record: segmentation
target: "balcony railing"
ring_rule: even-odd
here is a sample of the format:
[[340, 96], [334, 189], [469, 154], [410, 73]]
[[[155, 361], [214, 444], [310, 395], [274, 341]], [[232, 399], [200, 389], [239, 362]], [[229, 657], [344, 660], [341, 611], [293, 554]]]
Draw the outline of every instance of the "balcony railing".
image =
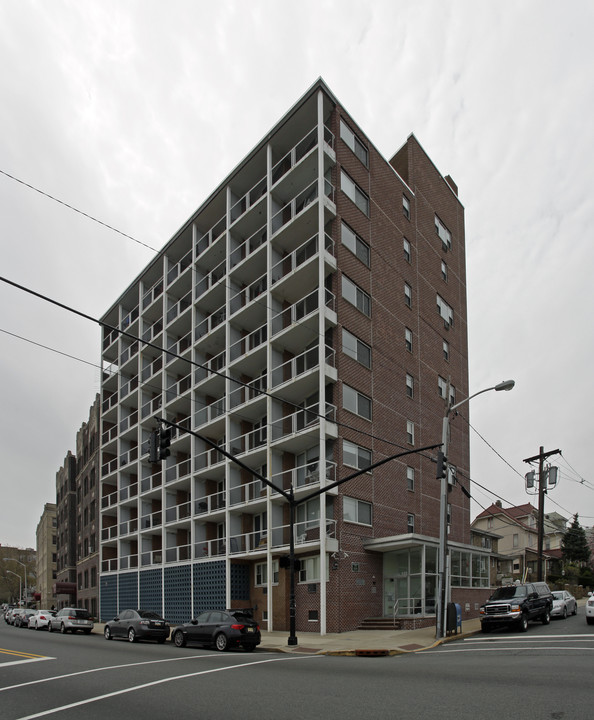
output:
[[146, 327], [145, 328], [142, 335], [143, 342], [150, 342], [154, 340], [163, 330], [163, 323], [159, 320]]
[[118, 466], [117, 457], [112, 459], [102, 464], [101, 471], [101, 476], [104, 477], [116, 471]]
[[139, 347], [139, 342], [133, 342], [132, 344], [124, 348], [120, 356], [120, 365], [124, 364], [134, 357], [138, 353]]
[[186, 335], [179, 339], [167, 337], [167, 354], [166, 363], [168, 364], [175, 359], [176, 356], [183, 355], [183, 353], [191, 347], [192, 343], [192, 331], [189, 331]]
[[267, 376], [265, 372], [263, 375], [257, 378], [246, 385], [242, 385], [236, 388], [229, 393], [230, 403], [230, 408], [233, 409], [262, 395], [266, 391], [267, 381]]
[[163, 550], [156, 550], [152, 551], [141, 552], [141, 564], [142, 566], [162, 564], [163, 560]]
[[185, 519], [189, 518], [191, 515], [191, 502], [187, 502], [182, 504], [167, 508], [165, 512], [165, 522], [168, 523], [176, 522]]
[[229, 504], [230, 506], [239, 505], [266, 497], [267, 491], [267, 485], [260, 480], [255, 480], [248, 483], [233, 487], [230, 490], [230, 499]]
[[194, 333], [196, 341], [210, 332], [226, 321], [226, 309], [224, 305], [203, 319], [195, 328]]
[[200, 409], [195, 414], [195, 418], [196, 428], [211, 422], [225, 413], [226, 406], [225, 397], [223, 397]]
[[117, 391], [112, 394], [104, 398], [102, 405], [102, 409], [104, 413], [110, 409], [117, 404], [118, 400], [118, 393]]
[[197, 300], [206, 292], [220, 281], [226, 275], [226, 259], [219, 264], [219, 265], [209, 272], [196, 283], [195, 290], [195, 299]]
[[[288, 546], [290, 541], [290, 525], [275, 526], [267, 531], [256, 531], [234, 535], [229, 538], [229, 554], [260, 552], [266, 551], [268, 547], [273, 548], [279, 548]], [[313, 519], [294, 523], [294, 541], [296, 545], [310, 544], [315, 545], [319, 544], [321, 535], [321, 524], [319, 519]], [[336, 521], [328, 518], [325, 522], [325, 537], [330, 538], [336, 538]]]
[[[138, 420], [138, 410], [133, 410], [129, 415], [121, 419], [119, 424], [120, 432], [121, 433], [125, 432], [129, 428], [137, 424]], [[122, 408], [123, 410], [126, 408]]]
[[110, 507], [113, 505], [117, 504], [118, 500], [118, 495], [117, 490], [113, 492], [106, 495], [102, 496], [101, 501], [101, 505], [102, 509]]
[[161, 295], [163, 291], [163, 283], [160, 278], [143, 296], [142, 302], [142, 306], [143, 310], [145, 309]]
[[[318, 403], [314, 403], [280, 419], [276, 420], [271, 423], [271, 434], [272, 442], [291, 436], [312, 426], [319, 422], [319, 415], [320, 411]], [[335, 422], [336, 407], [330, 403], [326, 403], [325, 415], [326, 419]]]
[[122, 467], [138, 459], [139, 450], [138, 447], [133, 447], [126, 451], [127, 452], [120, 453], [119, 460], [119, 466]]
[[141, 530], [144, 530], [161, 526], [163, 521], [162, 520], [162, 511], [157, 511], [155, 512], [146, 514], [141, 516], [140, 522], [140, 526]]
[[121, 330], [125, 330], [131, 325], [132, 325], [139, 316], [139, 306], [137, 306], [125, 315], [122, 319], [120, 326]]
[[162, 369], [163, 363], [162, 356], [159, 356], [150, 363], [144, 367], [143, 367], [141, 375], [142, 381], [146, 381], [151, 377], [157, 372]]
[[119, 527], [119, 532], [120, 536], [127, 535], [138, 531], [138, 518], [134, 518], [126, 521], [120, 522]]
[[[272, 167], [272, 183], [275, 184], [305, 156], [317, 145], [317, 127], [314, 127], [280, 160]], [[324, 125], [324, 139], [327, 144], [333, 147], [334, 136], [328, 128]]]
[[124, 398], [130, 393], [136, 390], [139, 384], [138, 375], [135, 375], [134, 377], [125, 380], [121, 386], [120, 391], [120, 401]]
[[262, 226], [230, 253], [230, 267], [233, 267], [238, 264], [251, 254], [266, 242], [266, 226]]
[[[301, 375], [318, 367], [319, 365], [319, 346], [314, 346], [279, 366], [272, 369], [271, 378], [272, 389], [291, 380], [295, 379]], [[334, 365], [334, 352], [333, 348], [326, 346], [325, 350], [326, 364]]]
[[122, 556], [119, 563], [120, 570], [124, 570], [132, 568], [138, 568], [138, 557], [137, 553], [132, 555]]
[[138, 482], [133, 483], [133, 484], [126, 486], [120, 488], [119, 495], [120, 502], [128, 500], [130, 498], [138, 496]]
[[147, 492], [154, 489], [161, 487], [162, 483], [162, 476], [160, 471], [155, 474], [145, 477], [141, 479], [141, 493]]
[[250, 190], [232, 205], [230, 213], [232, 224], [240, 217], [256, 203], [266, 192], [267, 187], [266, 176], [257, 182]]
[[186, 561], [191, 559], [192, 547], [189, 543], [188, 545], [178, 546], [170, 548], [166, 548], [165, 553], [165, 562], [169, 563], [174, 562]]
[[192, 251], [190, 250], [181, 260], [170, 268], [167, 274], [167, 284], [169, 285], [179, 276], [191, 265], [192, 261]]
[[101, 531], [101, 539], [104, 541], [111, 540], [117, 538], [118, 534], [118, 525], [114, 525], [109, 527], [103, 528]]
[[230, 354], [231, 362], [244, 355], [265, 343], [267, 339], [267, 325], [264, 324], [232, 344], [230, 348]]
[[169, 385], [165, 393], [165, 399], [167, 403], [181, 396], [191, 388], [192, 382], [192, 375], [190, 371], [186, 376], [175, 382]]
[[224, 490], [220, 492], [205, 496], [199, 499], [195, 500], [194, 507], [194, 511], [195, 515], [202, 515], [221, 510], [225, 508], [225, 504], [226, 494]]
[[[318, 291], [317, 289], [289, 307], [278, 313], [272, 319], [272, 336], [295, 323], [299, 322], [318, 309]], [[335, 297], [329, 290], [325, 289], [325, 306], [333, 310]]]
[[226, 218], [225, 215], [218, 221], [205, 233], [199, 238], [196, 244], [196, 254], [199, 255], [205, 252], [226, 230]]
[[171, 323], [174, 319], [180, 315], [191, 306], [192, 300], [192, 292], [191, 290], [179, 300], [170, 305], [167, 311], [166, 320], [167, 324]]
[[143, 419], [157, 412], [161, 408], [162, 400], [161, 396], [158, 396], [147, 401], [142, 404], [141, 409], [141, 418]]
[[110, 559], [102, 560], [101, 565], [101, 572], [115, 572], [118, 568], [118, 560], [119, 559], [115, 558]]
[[102, 444], [104, 445], [112, 441], [117, 438], [118, 432], [117, 424], [102, 433]]
[[226, 552], [226, 543], [224, 539], [214, 539], [212, 540], [204, 540], [195, 542], [194, 547], [194, 555], [195, 559], [217, 557], [224, 556]]
[[184, 477], [188, 476], [191, 472], [191, 460], [188, 459], [181, 462], [178, 462], [166, 468], [165, 478], [166, 476], [166, 483], [174, 482]]
[[117, 330], [113, 329], [106, 333], [104, 337], [103, 344], [103, 350], [106, 350], [111, 344], [117, 340], [119, 334]]

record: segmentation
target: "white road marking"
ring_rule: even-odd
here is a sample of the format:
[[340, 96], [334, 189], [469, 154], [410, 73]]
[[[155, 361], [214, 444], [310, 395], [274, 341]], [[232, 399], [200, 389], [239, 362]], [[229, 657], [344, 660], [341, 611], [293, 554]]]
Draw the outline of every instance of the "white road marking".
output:
[[0, 669], [9, 666], [19, 665], [27, 663], [39, 662], [49, 660], [54, 660], [57, 658], [45, 656], [43, 657], [39, 657], [19, 660], [7, 662], [0, 662]]
[[162, 679], [93, 697], [84, 700], [54, 708], [20, 718], [16, 720], [33, 720], [66, 710], [86, 705], [95, 702], [166, 683], [228, 670], [233, 670], [260, 664], [284, 661], [292, 661], [322, 657], [317, 655], [307, 655], [305, 656], [286, 656], [264, 660], [248, 662], [238, 665], [234, 665], [206, 670], [168, 678], [162, 678]]
[[534, 650], [578, 650], [581, 652], [585, 650], [589, 650], [594, 651], [594, 647], [582, 647], [578, 648], [574, 646], [566, 647], [555, 645], [550, 646], [538, 645], [533, 646], [525, 646], [513, 648], [505, 647], [485, 647], [481, 648], [469, 647], [457, 649], [445, 650], [427, 650], [422, 654], [453, 653], [474, 652], [478, 653], [483, 652], [503, 652], [511, 650], [515, 651]]
[[[217, 657], [221, 657], [220, 653], [215, 654], [192, 656], [184, 656], [177, 658], [171, 658], [108, 666], [84, 670], [66, 674], [49, 677], [5, 687], [0, 687], [0, 692], [48, 682], [51, 682], [62, 679], [82, 675], [110, 670], [118, 670], [124, 668], [156, 664], [161, 663], [182, 661], [187, 660]], [[0, 667], [5, 665], [9, 663], [1, 663]], [[51, 660], [56, 658], [47, 658]]]
[[464, 638], [464, 643], [497, 642], [511, 642], [520, 643], [528, 641], [540, 642], [544, 642], [557, 639], [572, 639], [579, 642], [591, 642], [594, 638], [594, 634], [582, 634], [576, 635], [567, 634], [563, 635], [545, 635], [537, 637], [523, 638], [504, 636], [493, 636], [489, 638], [484, 636], [480, 637]]

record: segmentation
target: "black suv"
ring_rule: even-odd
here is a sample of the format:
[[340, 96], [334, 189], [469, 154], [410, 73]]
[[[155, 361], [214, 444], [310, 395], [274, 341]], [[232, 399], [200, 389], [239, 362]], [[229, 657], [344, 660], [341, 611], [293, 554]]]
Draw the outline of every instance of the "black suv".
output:
[[512, 585], [498, 588], [484, 604], [480, 609], [481, 628], [483, 633], [489, 632], [491, 628], [506, 626], [512, 626], [524, 633], [528, 627], [528, 621], [540, 619], [543, 624], [549, 624], [553, 600], [551, 592], [547, 584], [543, 582]]

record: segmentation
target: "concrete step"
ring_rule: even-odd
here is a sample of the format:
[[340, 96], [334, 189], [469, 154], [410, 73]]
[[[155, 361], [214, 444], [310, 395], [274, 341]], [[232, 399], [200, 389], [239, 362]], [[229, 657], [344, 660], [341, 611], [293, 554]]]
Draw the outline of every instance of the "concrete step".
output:
[[358, 630], [381, 630], [392, 631], [401, 629], [401, 621], [397, 619], [382, 617], [374, 617], [370, 618], [365, 618], [358, 627]]

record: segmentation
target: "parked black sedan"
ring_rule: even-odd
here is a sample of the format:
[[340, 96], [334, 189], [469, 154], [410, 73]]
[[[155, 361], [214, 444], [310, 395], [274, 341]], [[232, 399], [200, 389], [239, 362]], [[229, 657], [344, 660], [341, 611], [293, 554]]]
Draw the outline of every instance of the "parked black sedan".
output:
[[215, 646], [217, 650], [223, 651], [233, 647], [242, 647], [250, 653], [261, 641], [260, 627], [254, 619], [242, 611], [226, 610], [228, 611], [212, 610], [203, 613], [190, 622], [179, 626], [173, 631], [172, 640], [177, 647], [183, 647], [188, 643], [193, 643], [211, 646]]
[[170, 625], [156, 613], [146, 610], [136, 610], [128, 609], [120, 612], [118, 616], [105, 624], [104, 633], [105, 639], [110, 640], [114, 638], [126, 638], [130, 643], [139, 640], [154, 640], [163, 644], [170, 634]]

